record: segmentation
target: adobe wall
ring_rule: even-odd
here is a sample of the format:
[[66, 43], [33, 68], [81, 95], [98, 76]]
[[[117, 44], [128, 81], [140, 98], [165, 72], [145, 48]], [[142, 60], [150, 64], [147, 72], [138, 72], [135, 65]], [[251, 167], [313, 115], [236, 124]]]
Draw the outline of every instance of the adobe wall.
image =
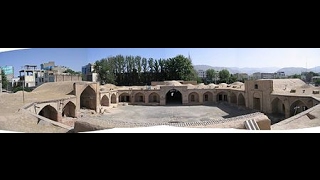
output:
[[57, 121], [60, 122], [62, 121], [62, 115], [63, 109], [68, 102], [72, 102], [75, 106], [76, 104], [76, 97], [72, 97], [74, 98], [58, 99], [59, 100], [44, 101], [34, 102], [28, 105], [25, 109], [32, 113], [37, 114], [37, 116], [44, 107], [49, 106], [55, 109], [57, 118]]
[[[271, 93], [273, 90], [273, 84], [272, 80], [265, 80], [261, 81], [249, 80], [251, 81], [246, 81], [245, 86], [246, 96], [245, 98], [247, 103], [246, 103], [248, 108], [253, 109], [257, 109], [258, 111], [257, 106], [261, 107], [260, 108], [260, 111], [266, 113], [270, 111], [270, 106], [271, 100], [270, 102], [271, 97]], [[254, 102], [254, 99], [260, 99], [260, 104], [258, 105], [257, 103], [259, 102]]]
[[74, 83], [74, 91], [76, 98], [76, 112], [79, 112], [80, 110], [80, 99], [81, 95], [86, 88], [89, 87], [94, 90], [95, 95], [96, 97], [95, 102], [96, 102], [95, 106], [95, 110], [97, 113], [100, 108], [100, 103], [97, 102], [100, 102], [99, 96], [100, 88], [100, 84], [98, 83], [79, 82], [75, 82], [77, 83]]
[[70, 81], [82, 81], [82, 79], [81, 75], [68, 75], [60, 74], [56, 74], [55, 77], [55, 82]]

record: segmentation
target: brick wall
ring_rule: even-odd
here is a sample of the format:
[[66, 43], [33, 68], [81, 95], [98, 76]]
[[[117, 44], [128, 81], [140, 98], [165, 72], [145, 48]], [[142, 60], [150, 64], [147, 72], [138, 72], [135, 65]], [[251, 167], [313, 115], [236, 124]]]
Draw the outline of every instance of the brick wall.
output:
[[59, 75], [55, 75], [55, 82], [70, 81], [82, 81], [82, 79], [81, 75], [71, 75], [57, 74]]

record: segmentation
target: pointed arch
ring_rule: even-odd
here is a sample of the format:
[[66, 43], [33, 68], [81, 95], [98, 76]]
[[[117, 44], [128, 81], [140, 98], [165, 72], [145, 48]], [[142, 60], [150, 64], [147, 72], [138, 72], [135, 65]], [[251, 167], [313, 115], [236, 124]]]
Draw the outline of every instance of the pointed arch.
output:
[[154, 92], [150, 94], [148, 100], [149, 98], [149, 103], [160, 103], [160, 98], [159, 94], [158, 94]]
[[124, 92], [120, 94], [119, 97], [119, 102], [130, 102], [131, 101], [130, 94], [126, 92]]
[[210, 92], [208, 91], [204, 93], [203, 96], [203, 102], [212, 102], [213, 100], [213, 94]]
[[228, 100], [228, 96], [226, 92], [222, 91], [218, 93], [216, 97], [217, 98], [216, 101], [219, 102], [227, 102]]
[[101, 106], [109, 106], [109, 97], [108, 99], [107, 95], [104, 95], [101, 100]]
[[96, 103], [97, 105], [96, 98], [96, 93], [94, 89], [90, 86], [87, 86], [81, 94], [80, 97], [80, 108], [84, 108], [89, 109], [96, 110]]
[[63, 118], [64, 116], [68, 117], [72, 117], [75, 118], [76, 116], [76, 106], [73, 102], [69, 101], [63, 108], [62, 114]]
[[175, 89], [173, 89], [169, 90], [166, 94], [166, 104], [182, 104], [182, 95], [180, 91]]
[[238, 106], [246, 107], [245, 99], [243, 94], [241, 92], [238, 96]]
[[113, 94], [111, 96], [111, 104], [116, 104], [117, 103], [116, 96], [117, 95]]
[[231, 92], [230, 95], [230, 103], [235, 104], [237, 104], [237, 97], [235, 93], [233, 92]]
[[283, 102], [277, 97], [271, 102], [272, 112], [272, 114], [280, 114], [284, 115], [285, 113], [285, 108], [283, 107], [285, 107]]
[[199, 94], [195, 92], [191, 92], [188, 96], [188, 102], [191, 103], [195, 103], [199, 102]]
[[301, 100], [297, 100], [291, 104], [290, 109], [290, 116], [293, 116], [302, 112], [303, 112], [303, 111], [308, 109], [304, 102], [301, 101]]
[[145, 102], [145, 97], [143, 93], [139, 92], [135, 94], [135, 102]]
[[39, 113], [37, 114], [44, 117], [45, 117], [54, 121], [58, 121], [58, 113], [56, 109], [50, 105], [46, 105], [48, 106], [43, 107]]

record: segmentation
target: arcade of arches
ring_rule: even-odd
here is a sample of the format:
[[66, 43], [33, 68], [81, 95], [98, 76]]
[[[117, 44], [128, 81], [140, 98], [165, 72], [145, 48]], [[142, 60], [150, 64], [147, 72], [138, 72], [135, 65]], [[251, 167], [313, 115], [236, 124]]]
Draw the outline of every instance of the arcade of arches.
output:
[[[313, 99], [312, 96], [303, 98], [295, 97], [290, 94], [290, 96], [265, 93], [260, 89], [267, 85], [261, 84], [257, 85], [252, 83], [253, 84], [250, 90], [241, 89], [228, 86], [206, 88], [191, 88], [183, 85], [176, 87], [163, 85], [165, 88], [153, 88], [147, 89], [139, 88], [133, 89], [124, 87], [120, 90], [104, 91], [100, 93], [99, 88], [92, 88], [96, 85], [84, 85], [82, 84], [77, 93], [77, 101], [75, 102], [69, 102], [63, 106], [61, 111], [49, 105], [42, 108], [38, 114], [53, 120], [56, 121], [61, 117], [77, 117], [77, 111], [80, 109], [89, 109], [98, 112], [100, 107], [113, 107], [121, 102], [126, 102], [130, 104], [171, 105], [194, 105], [210, 103], [217, 103], [221, 102], [230, 104], [245, 108], [255, 109], [261, 112], [266, 113], [278, 114], [287, 118], [297, 114], [312, 107], [319, 102]], [[267, 80], [264, 83], [268, 85]], [[285, 102], [284, 99], [290, 99]], [[97, 93], [94, 89], [98, 89]], [[77, 102], [78, 105], [73, 104]]]

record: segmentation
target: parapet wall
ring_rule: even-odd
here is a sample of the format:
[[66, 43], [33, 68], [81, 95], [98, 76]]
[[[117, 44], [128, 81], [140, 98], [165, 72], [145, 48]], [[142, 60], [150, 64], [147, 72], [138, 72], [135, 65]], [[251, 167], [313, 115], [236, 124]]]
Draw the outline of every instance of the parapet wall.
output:
[[81, 75], [72, 75], [62, 74], [59, 74], [55, 75], [55, 80], [56, 82], [71, 81], [82, 81], [82, 79]]

